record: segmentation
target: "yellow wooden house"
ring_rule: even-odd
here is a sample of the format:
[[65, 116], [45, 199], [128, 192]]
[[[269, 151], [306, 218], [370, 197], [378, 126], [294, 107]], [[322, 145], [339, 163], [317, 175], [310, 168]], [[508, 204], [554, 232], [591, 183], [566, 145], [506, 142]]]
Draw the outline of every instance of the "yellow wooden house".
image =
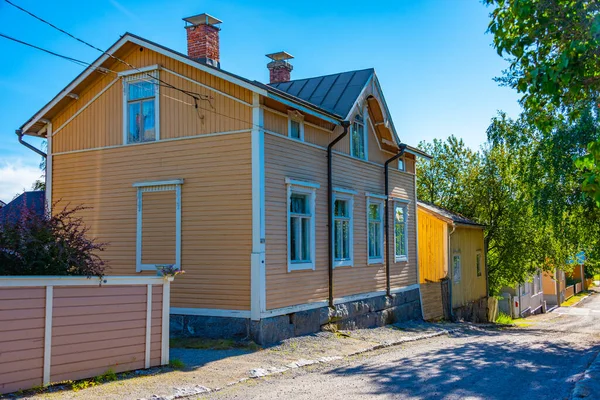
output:
[[487, 320], [487, 274], [484, 247], [484, 226], [460, 215], [429, 203], [418, 201], [418, 241], [419, 275], [425, 319], [438, 319], [444, 317], [448, 319], [462, 319], [477, 322]]

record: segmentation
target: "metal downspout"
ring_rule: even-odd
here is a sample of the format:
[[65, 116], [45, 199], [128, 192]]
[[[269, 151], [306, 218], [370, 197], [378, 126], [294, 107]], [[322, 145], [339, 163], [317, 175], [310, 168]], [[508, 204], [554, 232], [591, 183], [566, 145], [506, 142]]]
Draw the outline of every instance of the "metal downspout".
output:
[[35, 152], [41, 156], [45, 158], [47, 157], [47, 154], [28, 143], [23, 140], [24, 135], [21, 129], [18, 129], [14, 132], [17, 134], [19, 143], [23, 145], [29, 149]]
[[452, 290], [453, 282], [453, 271], [452, 258], [451, 235], [455, 232], [456, 226], [453, 222], [452, 225], [452, 231], [448, 235], [448, 271], [450, 276], [449, 287], [448, 286], [449, 294], [449, 307], [450, 317], [452, 321], [454, 320], [453, 307], [452, 295], [453, 289]]
[[334, 307], [333, 286], [333, 195], [332, 172], [332, 149], [338, 142], [348, 134], [348, 129], [350, 125], [350, 121], [342, 121], [341, 125], [343, 128], [343, 132], [330, 143], [327, 148], [328, 172], [328, 259], [329, 295], [328, 299], [329, 303], [329, 307]]
[[391, 296], [391, 282], [390, 259], [389, 225], [389, 164], [400, 157], [404, 154], [406, 148], [406, 144], [399, 144], [400, 151], [395, 155], [386, 161], [384, 165], [385, 185], [385, 211], [384, 209], [385, 217], [385, 224], [384, 222], [386, 250], [385, 252], [386, 256], [386, 290], [387, 296]]

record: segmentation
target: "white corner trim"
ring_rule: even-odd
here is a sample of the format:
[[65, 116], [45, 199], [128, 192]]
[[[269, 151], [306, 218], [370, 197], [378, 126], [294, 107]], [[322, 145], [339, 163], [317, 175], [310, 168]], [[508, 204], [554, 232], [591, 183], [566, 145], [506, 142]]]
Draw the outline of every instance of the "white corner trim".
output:
[[318, 183], [303, 181], [293, 179], [286, 177], [284, 182], [288, 185], [304, 187], [316, 189], [320, 188], [320, 184]]
[[45, 197], [46, 203], [45, 201], [46, 208], [52, 216], [52, 194], [53, 172], [53, 160], [52, 137], [53, 127], [51, 122], [46, 124], [47, 134], [47, 146], [46, 169], [46, 178]]
[[352, 195], [357, 195], [358, 193], [359, 192], [351, 189], [350, 189], [338, 187], [334, 187], [333, 190], [335, 192]]
[[152, 284], [147, 284], [147, 298], [146, 321], [145, 349], [145, 367], [146, 369], [150, 368], [151, 344], [151, 336], [152, 314]]
[[186, 308], [170, 307], [170, 315], [186, 315], [203, 316], [220, 317], [243, 318], [251, 318], [251, 311], [247, 310], [239, 310], [217, 309], [195, 308]]
[[369, 197], [378, 199], [385, 200], [387, 199], [387, 196], [383, 194], [378, 194], [369, 192], [365, 192], [365, 197]]
[[165, 280], [163, 287], [162, 312], [162, 316], [161, 337], [162, 338], [161, 345], [161, 365], [166, 365], [169, 363], [170, 335], [170, 320], [169, 316], [170, 308], [170, 280]]
[[53, 286], [46, 286], [45, 322], [44, 339], [44, 348], [43, 371], [43, 386], [47, 386], [50, 384], [51, 372], [51, 360], [52, 338], [53, 303]]
[[155, 71], [161, 69], [161, 65], [156, 64], [148, 66], [135, 69], [118, 72], [118, 76], [120, 77], [134, 75], [142, 73], [150, 72]]
[[172, 179], [174, 180], [156, 181], [151, 181], [139, 182], [133, 183], [132, 187], [144, 187], [157, 186], [176, 185], [180, 185], [184, 183], [184, 179]]

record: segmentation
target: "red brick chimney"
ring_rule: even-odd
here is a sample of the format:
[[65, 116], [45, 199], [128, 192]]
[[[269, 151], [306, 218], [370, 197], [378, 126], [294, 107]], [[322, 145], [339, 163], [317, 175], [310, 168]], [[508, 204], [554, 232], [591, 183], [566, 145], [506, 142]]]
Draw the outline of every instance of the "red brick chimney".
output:
[[188, 56], [200, 62], [220, 68], [219, 41], [219, 34], [221, 21], [205, 13], [198, 15], [182, 19], [189, 25], [186, 24]]
[[293, 59], [294, 57], [288, 53], [283, 51], [275, 53], [265, 55], [272, 60], [272, 61], [267, 64], [270, 74], [270, 84], [290, 81], [291, 77], [291, 72], [293, 69], [293, 67], [287, 60]]

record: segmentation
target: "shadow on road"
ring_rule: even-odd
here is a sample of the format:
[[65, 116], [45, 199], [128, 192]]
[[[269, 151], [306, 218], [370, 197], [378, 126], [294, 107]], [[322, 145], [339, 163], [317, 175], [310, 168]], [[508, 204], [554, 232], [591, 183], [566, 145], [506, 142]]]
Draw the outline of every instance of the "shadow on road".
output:
[[[377, 388], [366, 394], [396, 396], [403, 399], [478, 398], [495, 399], [520, 398], [519, 393], [527, 394], [528, 399], [559, 399], [569, 395], [579, 372], [583, 371], [599, 350], [600, 346], [575, 349], [569, 345], [559, 343], [560, 336], [541, 330], [527, 329], [526, 334], [530, 340], [519, 343], [519, 336], [525, 333], [521, 330], [475, 331], [459, 333], [453, 337], [473, 337], [474, 341], [459, 344], [448, 342], [447, 348], [425, 351], [409, 358], [392, 358], [383, 363], [365, 363], [333, 370], [328, 373], [339, 376], [355, 375], [370, 381], [368, 386]], [[476, 340], [480, 336], [491, 336], [487, 342]]]

